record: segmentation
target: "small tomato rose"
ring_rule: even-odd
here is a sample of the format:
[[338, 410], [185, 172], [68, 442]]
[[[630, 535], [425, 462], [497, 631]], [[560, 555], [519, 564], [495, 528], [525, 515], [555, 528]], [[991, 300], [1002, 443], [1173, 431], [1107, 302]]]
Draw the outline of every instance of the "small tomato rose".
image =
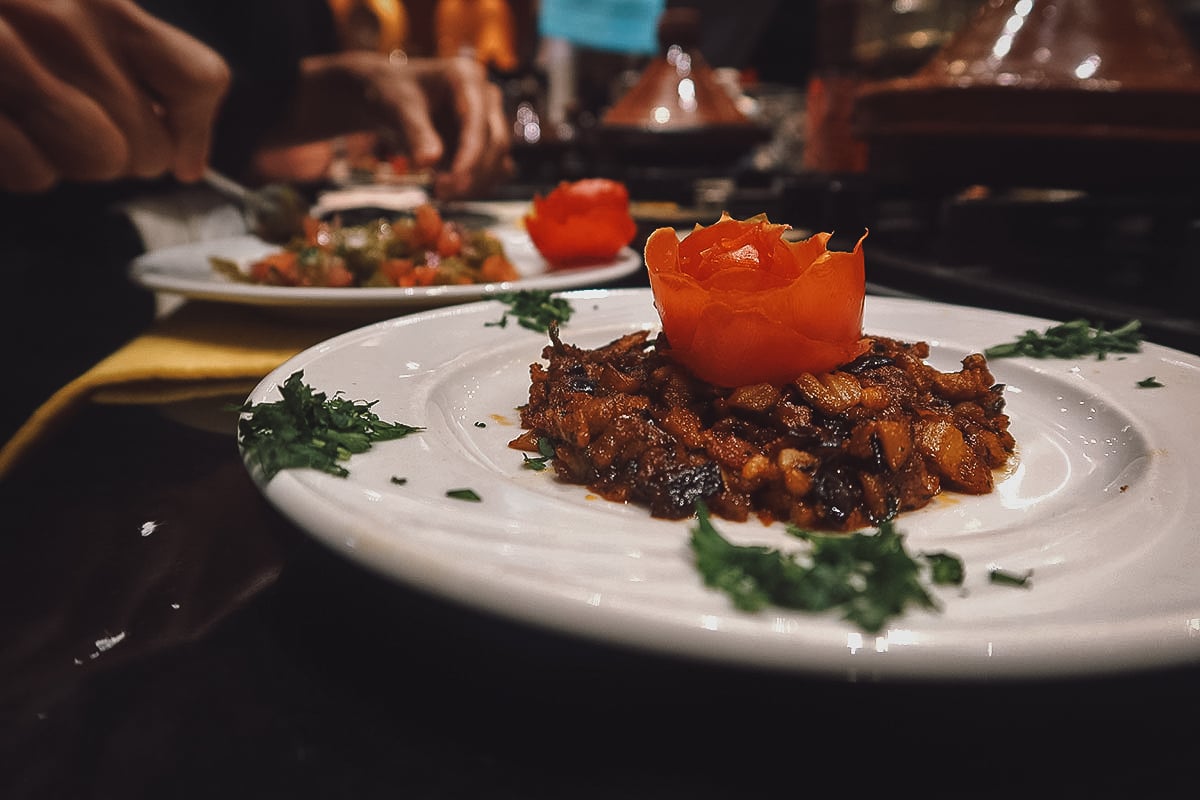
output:
[[622, 182], [602, 178], [589, 178], [573, 182], [563, 181], [545, 197], [534, 196], [532, 211], [524, 217], [525, 227], [535, 247], [552, 268], [570, 267], [612, 260], [619, 251], [633, 240], [637, 227], [630, 213], [628, 190]]
[[707, 383], [730, 387], [761, 383], [783, 385], [806, 373], [825, 373], [861, 355], [865, 275], [862, 247], [865, 232], [851, 252], [828, 251], [829, 233], [818, 233], [804, 241], [790, 242], [781, 237], [791, 226], [771, 223], [763, 214], [742, 221], [725, 214], [710, 227], [698, 226], [681, 241], [673, 228], [660, 228], [649, 235], [644, 252], [655, 303], [673, 358]]

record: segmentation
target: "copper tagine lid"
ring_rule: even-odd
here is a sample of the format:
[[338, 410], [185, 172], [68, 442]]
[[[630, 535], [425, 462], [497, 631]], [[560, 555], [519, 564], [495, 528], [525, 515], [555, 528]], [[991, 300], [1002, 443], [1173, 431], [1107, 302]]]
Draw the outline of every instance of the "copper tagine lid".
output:
[[770, 131], [752, 121], [740, 111], [731, 95], [720, 83], [699, 48], [700, 17], [698, 9], [679, 7], [666, 9], [660, 17], [658, 35], [661, 54], [650, 62], [637, 81], [601, 118], [598, 135], [608, 144], [623, 150], [648, 151], [658, 155], [686, 157], [701, 149], [706, 157], [718, 159], [723, 155], [739, 156], [755, 145], [770, 138]]
[[[868, 142], [872, 162], [893, 161], [908, 154], [922, 168], [938, 169], [922, 161], [922, 154], [936, 160], [939, 148], [943, 159], [972, 159], [980, 166], [988, 161], [999, 171], [1036, 165], [1046, 171], [1073, 169], [1080, 175], [1101, 169], [1145, 175], [1160, 170], [1170, 172], [1181, 150], [1200, 144], [1200, 58], [1170, 10], [1162, 0], [986, 0], [971, 21], [913, 75], [862, 86], [855, 102], [855, 132]], [[1166, 143], [1176, 149], [1156, 151], [1159, 164], [1144, 163], [1151, 147]], [[1094, 159], [1116, 155], [1115, 142], [1125, 147], [1116, 163], [1097, 164]]]

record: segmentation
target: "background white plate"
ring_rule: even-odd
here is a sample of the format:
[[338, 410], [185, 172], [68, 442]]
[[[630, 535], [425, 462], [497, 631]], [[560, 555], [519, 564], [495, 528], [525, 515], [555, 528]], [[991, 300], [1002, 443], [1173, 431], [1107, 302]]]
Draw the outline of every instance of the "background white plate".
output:
[[488, 229], [502, 241], [506, 254], [522, 278], [516, 281], [470, 285], [419, 287], [365, 287], [359, 288], [281, 287], [236, 282], [214, 271], [209, 258], [218, 256], [245, 264], [281, 248], [250, 235], [190, 243], [151, 251], [133, 260], [129, 276], [137, 283], [153, 291], [174, 293], [189, 298], [302, 310], [403, 311], [478, 300], [501, 292], [522, 289], [562, 290], [603, 285], [625, 277], [643, 268], [642, 256], [627, 246], [610, 262], [551, 271], [524, 231], [507, 225]]
[[[474, 607], [612, 643], [720, 661], [853, 679], [894, 678], [982, 679], [1107, 673], [1200, 660], [1199, 422], [1192, 410], [1200, 388], [1198, 357], [1150, 344], [1132, 356], [1069, 360], [1001, 359], [991, 363], [997, 380], [1003, 382], [1019, 459], [988, 496], [946, 495], [896, 521], [911, 551], [947, 549], [963, 558], [967, 574], [963, 589], [936, 590], [942, 611], [907, 614], [879, 635], [866, 635], [833, 615], [777, 610], [748, 614], [735, 610], [724, 595], [703, 586], [687, 544], [693, 522], [653, 520], [643, 508], [608, 502], [544, 473], [521, 468], [522, 455], [506, 445], [520, 431], [517, 407], [528, 398], [529, 365], [538, 360], [548, 338], [517, 326], [487, 327], [505, 308], [493, 301], [434, 310], [361, 328], [303, 352], [269, 375], [248, 397], [252, 403], [278, 399], [277, 386], [298, 369], [315, 389], [376, 403], [381, 418], [428, 428], [350, 459], [347, 480], [310, 470], [286, 470], [262, 488], [266, 497], [297, 525], [334, 549], [379, 573]], [[905, 299], [868, 297], [866, 332], [930, 342], [932, 365], [957, 370], [963, 357], [1050, 321]], [[570, 292], [575, 314], [562, 331], [563, 340], [591, 348], [658, 321], [648, 289]], [[800, 548], [779, 526], [714, 520], [719, 531], [736, 542]], [[1017, 588], [989, 584], [989, 567], [1033, 573], [1031, 587]], [[479, 504], [449, 499], [446, 491], [471, 487], [483, 497]], [[1140, 389], [1137, 382], [1154, 375], [1165, 387]]]

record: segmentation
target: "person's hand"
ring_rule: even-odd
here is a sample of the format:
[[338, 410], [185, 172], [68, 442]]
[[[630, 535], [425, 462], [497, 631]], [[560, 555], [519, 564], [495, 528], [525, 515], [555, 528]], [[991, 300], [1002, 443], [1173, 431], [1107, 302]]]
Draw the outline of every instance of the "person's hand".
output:
[[[389, 104], [400, 114], [412, 146], [414, 162], [421, 167], [434, 167], [445, 158], [437, 148], [436, 131], [440, 131], [445, 145], [450, 148], [448, 164], [437, 173], [435, 188], [438, 197], [455, 197], [479, 194], [512, 176], [514, 169], [511, 153], [511, 137], [500, 88], [489, 80], [482, 64], [465, 57], [410, 61], [408, 66], [423, 89], [430, 117], [422, 118], [415, 114], [413, 105], [401, 104], [399, 98]], [[431, 119], [435, 130], [427, 128]]]
[[358, 51], [311, 57], [302, 64], [301, 90], [297, 97], [296, 116], [286, 125], [293, 135], [301, 131], [318, 138], [356, 130], [385, 128], [404, 145], [415, 168], [435, 170], [435, 194], [443, 199], [480, 195], [512, 175], [511, 138], [499, 87], [490, 81], [482, 64], [465, 57], [405, 60], [399, 63], [382, 54]]
[[43, 191], [64, 180], [95, 181], [131, 177], [151, 178], [170, 173], [187, 182], [200, 178], [207, 163], [214, 121], [231, 79], [228, 67], [217, 53], [182, 31], [150, 15], [129, 0], [0, 0], [0, 191]]

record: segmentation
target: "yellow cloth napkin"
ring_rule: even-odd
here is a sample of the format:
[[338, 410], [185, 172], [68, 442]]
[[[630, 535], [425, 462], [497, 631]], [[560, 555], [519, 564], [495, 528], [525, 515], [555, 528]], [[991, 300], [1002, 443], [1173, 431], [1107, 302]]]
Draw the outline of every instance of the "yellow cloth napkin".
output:
[[192, 301], [157, 321], [145, 332], [57, 391], [32, 414], [0, 451], [0, 479], [86, 401], [155, 404], [234, 394], [245, 396], [269, 372], [300, 351], [355, 326], [328, 320], [310, 321], [257, 308]]

